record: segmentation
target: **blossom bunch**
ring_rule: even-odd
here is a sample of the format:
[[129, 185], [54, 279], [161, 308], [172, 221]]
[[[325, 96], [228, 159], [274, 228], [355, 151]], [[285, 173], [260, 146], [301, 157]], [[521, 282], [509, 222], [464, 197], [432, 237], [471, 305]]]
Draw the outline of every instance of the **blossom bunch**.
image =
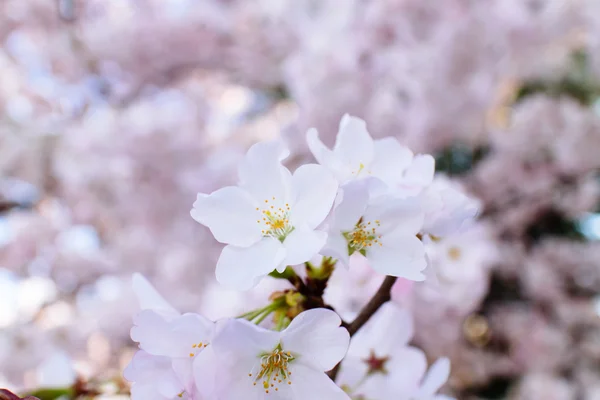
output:
[[[216, 278], [223, 286], [243, 291], [251, 289], [266, 277], [288, 280], [294, 288], [273, 293], [270, 304], [241, 316], [213, 321], [199, 314], [178, 312], [140, 275], [134, 275], [133, 286], [142, 309], [135, 317], [131, 337], [140, 347], [125, 371], [125, 378], [132, 382], [132, 399], [211, 399], [233, 400], [242, 398], [321, 399], [445, 399], [435, 394], [449, 376], [449, 362], [445, 359], [436, 362], [425, 377], [426, 360], [422, 352], [407, 345], [412, 333], [412, 319], [401, 307], [388, 302], [392, 286], [399, 277], [409, 281], [422, 281], [436, 274], [428, 264], [426, 243], [460, 231], [477, 212], [477, 204], [461, 192], [434, 177], [434, 159], [429, 155], [416, 155], [393, 138], [373, 140], [363, 120], [345, 114], [341, 121], [335, 146], [331, 150], [323, 144], [313, 128], [307, 134], [307, 142], [318, 164], [304, 164], [292, 172], [282, 163], [290, 153], [281, 141], [259, 142], [251, 147], [239, 165], [239, 185], [225, 187], [209, 194], [199, 193], [190, 215], [209, 229], [215, 239], [225, 245], [216, 265]], [[336, 268], [351, 268], [356, 259], [363, 259], [378, 273], [387, 277], [363, 311], [351, 322], [345, 322], [323, 299], [328, 280]]]

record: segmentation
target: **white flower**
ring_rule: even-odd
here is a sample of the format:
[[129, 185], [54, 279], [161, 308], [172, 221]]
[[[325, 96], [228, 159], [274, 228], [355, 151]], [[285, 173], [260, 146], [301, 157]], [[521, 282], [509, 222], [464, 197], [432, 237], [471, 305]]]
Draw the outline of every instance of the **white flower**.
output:
[[330, 170], [342, 184], [349, 181], [371, 176], [381, 180], [398, 194], [406, 196], [416, 195], [433, 180], [435, 169], [435, 160], [429, 155], [422, 155], [414, 156], [410, 150], [399, 143], [397, 139], [390, 137], [374, 141], [367, 130], [365, 120], [345, 114], [341, 120], [336, 142], [333, 150], [328, 149], [320, 140], [315, 129], [308, 130], [307, 139], [309, 148], [318, 162]]
[[145, 400], [149, 399], [164, 400], [184, 399], [185, 387], [173, 368], [171, 359], [167, 357], [151, 355], [141, 350], [134, 355], [132, 360], [124, 371], [124, 378], [133, 383], [131, 390], [131, 398], [134, 400]]
[[214, 341], [214, 349], [222, 369], [218, 374], [217, 391], [216, 400], [226, 400], [294, 399], [299, 400], [348, 400], [348, 397], [324, 372], [333, 368], [345, 355], [348, 347], [349, 335], [345, 328], [340, 327], [341, 320], [334, 312], [326, 309], [313, 309], [299, 314], [283, 332], [269, 331], [243, 320], [231, 320], [226, 323]]
[[353, 398], [365, 398], [372, 400], [447, 400], [451, 398], [435, 394], [448, 378], [450, 366], [447, 359], [439, 359], [426, 374], [427, 362], [424, 353], [419, 349], [407, 346], [413, 334], [413, 323], [410, 314], [389, 301], [362, 327], [352, 339], [347, 356], [342, 363], [338, 380], [341, 386], [349, 392]]
[[[134, 274], [133, 279], [133, 287], [143, 310], [134, 317], [134, 326], [131, 331], [131, 339], [139, 343], [140, 348], [127, 370], [126, 379], [136, 383], [132, 387], [138, 387], [135, 393], [146, 393], [145, 390], [156, 390], [168, 398], [172, 398], [174, 391], [176, 396], [192, 400], [211, 399], [215, 376], [206, 374], [202, 383], [202, 393], [197, 389], [193, 371], [197, 369], [203, 369], [203, 363], [213, 364], [214, 353], [209, 346], [217, 330], [216, 324], [200, 315], [189, 313], [181, 315], [156, 291], [146, 279], [139, 274]], [[132, 399], [148, 399], [141, 394], [138, 397], [132, 393]]]
[[438, 175], [431, 185], [422, 192], [421, 196], [422, 202], [425, 212], [425, 220], [423, 229], [423, 233], [439, 237], [444, 237], [462, 232], [475, 220], [480, 208], [479, 202], [467, 196], [454, 184], [449, 179]]
[[240, 186], [222, 188], [208, 195], [199, 194], [191, 212], [193, 218], [210, 229], [217, 241], [228, 244], [223, 250], [216, 267], [217, 280], [222, 284], [241, 290], [252, 288], [263, 277], [276, 269], [281, 272], [289, 265], [296, 265], [307, 261], [321, 250], [326, 241], [326, 233], [316, 229], [328, 215], [336, 195], [338, 187], [336, 180], [326, 169], [318, 165], [305, 165], [298, 168], [293, 175], [280, 163], [290, 153], [277, 142], [263, 142], [255, 145], [249, 150], [239, 169]]
[[424, 245], [416, 236], [422, 228], [423, 214], [416, 198], [401, 199], [389, 196], [381, 196], [374, 198], [369, 197], [369, 180], [361, 182], [354, 182], [343, 186], [341, 195], [342, 199], [333, 212], [329, 227], [328, 241], [321, 254], [339, 259], [344, 265], [348, 265], [350, 254], [359, 253], [367, 258], [372, 268], [385, 275], [398, 276], [417, 281], [424, 280], [425, 276], [421, 272], [426, 266]]

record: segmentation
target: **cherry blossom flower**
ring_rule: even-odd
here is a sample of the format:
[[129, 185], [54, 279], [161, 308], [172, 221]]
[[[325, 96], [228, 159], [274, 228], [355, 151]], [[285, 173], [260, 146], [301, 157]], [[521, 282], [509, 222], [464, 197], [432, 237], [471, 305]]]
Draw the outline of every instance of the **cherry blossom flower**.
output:
[[425, 189], [420, 197], [425, 211], [425, 217], [423, 233], [438, 237], [443, 237], [464, 231], [475, 219], [479, 211], [479, 202], [467, 196], [454, 184], [446, 177], [439, 175], [430, 186]]
[[449, 375], [450, 367], [448, 359], [439, 359], [426, 374], [427, 361], [424, 353], [419, 349], [407, 346], [413, 334], [413, 323], [410, 314], [389, 301], [358, 331], [351, 341], [347, 356], [342, 363], [338, 380], [339, 384], [355, 399], [366, 398], [373, 400], [449, 400], [449, 397], [435, 394], [446, 381]]
[[143, 276], [135, 274], [133, 278], [133, 286], [142, 308], [141, 312], [134, 316], [134, 326], [131, 331], [131, 338], [138, 343], [141, 350], [137, 352], [126, 371], [125, 378], [134, 382], [132, 396], [140, 395], [139, 399], [148, 398], [141, 395], [148, 390], [155, 390], [170, 399], [175, 395], [180, 398], [185, 395], [189, 399], [199, 399], [210, 398], [214, 380], [212, 376], [207, 376], [202, 384], [203, 388], [202, 395], [207, 397], [201, 397], [197, 390], [193, 372], [197, 368], [201, 369], [203, 363], [212, 363], [214, 355], [209, 345], [216, 331], [216, 324], [198, 314], [188, 313], [181, 315], [157, 292]]
[[316, 229], [329, 213], [337, 192], [338, 186], [333, 176], [320, 165], [303, 165], [292, 174], [280, 163], [290, 153], [278, 142], [262, 142], [251, 147], [239, 168], [240, 186], [225, 187], [208, 195], [199, 193], [191, 214], [193, 218], [210, 229], [217, 241], [228, 244], [223, 250], [216, 267], [217, 280], [224, 285], [244, 290], [255, 286], [261, 278], [276, 269], [281, 272], [289, 265], [296, 265], [307, 261], [321, 250], [326, 241], [326, 233]]
[[307, 141], [310, 149], [317, 161], [331, 171], [342, 184], [350, 181], [368, 177], [376, 177], [384, 182], [397, 193], [402, 193], [406, 196], [418, 194], [421, 190], [432, 182], [435, 170], [435, 160], [429, 155], [414, 155], [409, 149], [401, 145], [396, 138], [390, 137], [374, 140], [367, 130], [365, 120], [345, 114], [341, 120], [334, 148], [330, 150], [321, 142], [315, 129], [310, 129], [307, 134]]
[[328, 241], [321, 254], [333, 257], [341, 261], [343, 265], [348, 265], [350, 254], [359, 253], [366, 257], [373, 269], [385, 275], [398, 276], [417, 281], [424, 280], [425, 276], [421, 272], [426, 266], [424, 246], [417, 236], [423, 224], [423, 214], [416, 198], [401, 199], [390, 196], [378, 196], [372, 199], [369, 193], [369, 181], [349, 183], [343, 187], [342, 199], [333, 212], [329, 228]]
[[222, 369], [218, 375], [217, 396], [218, 400], [261, 399], [286, 399], [345, 400], [349, 398], [324, 372], [333, 368], [345, 355], [348, 347], [349, 335], [345, 328], [340, 327], [341, 321], [338, 315], [328, 309], [313, 309], [299, 314], [283, 332], [270, 331], [243, 320], [228, 320], [213, 343], [217, 358]]
[[173, 368], [172, 361], [169, 357], [152, 355], [140, 349], [134, 356], [131, 362], [124, 371], [124, 378], [133, 383], [131, 390], [131, 395], [133, 400], [155, 399], [160, 400], [173, 400], [179, 398], [183, 398], [186, 388], [184, 384]]

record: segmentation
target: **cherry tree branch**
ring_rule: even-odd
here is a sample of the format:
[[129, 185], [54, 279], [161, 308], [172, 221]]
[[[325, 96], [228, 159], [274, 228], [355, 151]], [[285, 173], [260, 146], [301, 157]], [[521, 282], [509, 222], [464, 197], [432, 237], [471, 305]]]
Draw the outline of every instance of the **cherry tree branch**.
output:
[[[346, 327], [351, 337], [372, 317], [383, 304], [390, 300], [391, 296], [390, 292], [398, 277], [387, 276], [375, 294], [360, 312], [359, 314], [352, 322], [348, 323], [343, 322], [343, 326]], [[335, 368], [328, 372], [328, 376], [335, 381], [340, 366], [340, 362]]]

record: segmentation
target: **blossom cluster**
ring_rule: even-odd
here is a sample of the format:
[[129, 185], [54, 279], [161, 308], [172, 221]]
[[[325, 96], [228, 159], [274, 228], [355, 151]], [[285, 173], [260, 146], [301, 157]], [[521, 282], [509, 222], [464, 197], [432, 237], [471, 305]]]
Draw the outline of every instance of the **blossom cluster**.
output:
[[435, 161], [430, 155], [415, 155], [395, 138], [372, 140], [363, 120], [347, 115], [342, 118], [334, 149], [329, 149], [320, 141], [316, 130], [310, 130], [307, 135], [308, 145], [319, 164], [303, 164], [292, 173], [281, 163], [290, 153], [280, 142], [262, 142], [252, 146], [239, 167], [239, 185], [222, 188], [210, 194], [199, 194], [191, 214], [195, 220], [208, 227], [218, 242], [226, 244], [217, 262], [216, 273], [219, 282], [239, 290], [249, 289], [265, 276], [274, 271], [283, 273], [287, 267], [305, 263], [319, 255], [333, 258], [345, 266], [349, 266], [349, 257], [356, 253], [366, 258], [374, 270], [382, 274], [418, 281], [424, 280], [427, 263], [423, 240], [437, 239], [460, 230], [477, 212], [477, 204], [452, 187], [434, 179]]
[[[240, 164], [238, 185], [226, 187], [209, 194], [199, 194], [191, 212], [192, 218], [209, 228], [216, 240], [225, 244], [216, 266], [216, 278], [222, 285], [239, 290], [249, 290], [269, 275], [305, 285], [293, 269], [305, 264], [311, 278], [327, 282], [335, 266], [350, 268], [350, 258], [362, 257], [380, 274], [419, 282], [426, 278], [427, 258], [424, 242], [439, 241], [442, 237], [460, 231], [477, 213], [477, 204], [459, 191], [434, 179], [434, 159], [428, 155], [415, 155], [393, 138], [372, 140], [363, 120], [345, 114], [341, 121], [335, 146], [330, 150], [319, 139], [315, 129], [308, 132], [307, 141], [318, 163], [302, 165], [292, 173], [281, 163], [290, 153], [280, 141], [260, 142], [252, 146]], [[214, 322], [199, 314], [180, 314], [160, 296], [141, 275], [135, 275], [133, 285], [143, 310], [135, 317], [131, 337], [141, 347], [125, 371], [125, 378], [133, 382], [132, 396], [134, 400], [151, 398], [222, 399], [258, 398], [307, 399], [392, 399], [432, 399], [449, 374], [448, 359], [438, 361], [424, 379], [427, 362], [421, 351], [407, 346], [412, 334], [412, 319], [395, 304], [385, 303], [370, 321], [355, 332], [330, 308], [309, 306], [300, 287], [275, 298], [272, 305], [239, 318], [226, 318]], [[275, 328], [269, 329], [259, 325], [271, 312], [275, 313]], [[339, 385], [324, 373], [340, 367]], [[321, 269], [317, 274], [311, 262], [320, 257]], [[350, 342], [350, 333], [357, 335]]]

